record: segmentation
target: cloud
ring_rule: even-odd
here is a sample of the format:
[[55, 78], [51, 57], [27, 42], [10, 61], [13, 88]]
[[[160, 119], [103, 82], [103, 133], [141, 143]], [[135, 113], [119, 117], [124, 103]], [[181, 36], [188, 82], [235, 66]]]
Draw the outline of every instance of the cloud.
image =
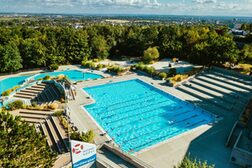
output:
[[208, 4], [217, 3], [217, 0], [192, 0], [193, 3], [202, 4]]
[[44, 5], [53, 6], [80, 6], [78, 5], [93, 7], [102, 7], [106, 6], [115, 7], [140, 7], [145, 8], [145, 7], [149, 8], [161, 6], [161, 3], [158, 2], [158, 0], [33, 0], [35, 1], [39, 1], [43, 3]]

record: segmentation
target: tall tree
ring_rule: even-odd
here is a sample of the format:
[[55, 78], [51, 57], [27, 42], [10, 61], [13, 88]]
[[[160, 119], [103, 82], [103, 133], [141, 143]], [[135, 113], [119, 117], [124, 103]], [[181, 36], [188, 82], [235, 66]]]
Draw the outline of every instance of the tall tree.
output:
[[47, 50], [46, 48], [38, 39], [34, 38], [30, 39], [30, 38], [22, 41], [20, 47], [20, 52], [22, 57], [24, 61], [24, 64], [23, 64], [25, 68], [38, 67], [42, 67], [46, 66], [46, 56], [47, 58], [46, 51]]
[[22, 68], [22, 59], [19, 52], [18, 48], [15, 43], [16, 42], [9, 42], [11, 43], [1, 46], [0, 44], [0, 72], [14, 72]]
[[93, 51], [94, 56], [100, 59], [106, 59], [109, 55], [109, 47], [106, 40], [105, 40], [104, 36], [99, 35], [95, 37], [94, 37], [91, 42], [91, 46]]

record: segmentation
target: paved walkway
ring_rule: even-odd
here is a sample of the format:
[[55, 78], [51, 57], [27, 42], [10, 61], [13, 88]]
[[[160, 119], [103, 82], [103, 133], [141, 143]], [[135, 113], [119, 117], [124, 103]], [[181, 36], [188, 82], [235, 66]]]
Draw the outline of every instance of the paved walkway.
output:
[[[111, 77], [100, 79], [92, 81], [85, 81], [77, 84], [77, 95], [76, 100], [67, 103], [71, 110], [70, 117], [78, 128], [82, 131], [93, 129], [97, 135], [95, 139], [96, 144], [101, 144], [110, 138], [106, 136], [100, 136], [103, 132], [88, 113], [84, 111], [82, 107], [86, 104], [92, 102], [91, 98], [83, 92], [82, 88], [106, 83], [138, 78], [145, 81], [150, 84], [179, 98], [198, 105], [217, 115], [219, 115], [224, 118], [223, 120], [213, 126], [205, 126], [199, 127], [190, 132], [181, 135], [159, 144], [153, 147], [149, 150], [142, 151], [141, 153], [136, 154], [136, 157], [148, 163], [154, 167], [163, 168], [171, 168], [175, 165], [189, 152], [194, 156], [202, 160], [208, 160], [209, 163], [216, 164], [216, 167], [227, 168], [235, 168], [235, 166], [229, 163], [229, 159], [231, 150], [225, 147], [226, 140], [231, 129], [239, 114], [226, 111], [202, 101], [199, 99], [170, 87], [167, 87], [162, 80], [155, 80], [149, 77], [133, 74], [129, 75], [115, 77]], [[73, 66], [73, 68], [77, 69], [79, 67]]]

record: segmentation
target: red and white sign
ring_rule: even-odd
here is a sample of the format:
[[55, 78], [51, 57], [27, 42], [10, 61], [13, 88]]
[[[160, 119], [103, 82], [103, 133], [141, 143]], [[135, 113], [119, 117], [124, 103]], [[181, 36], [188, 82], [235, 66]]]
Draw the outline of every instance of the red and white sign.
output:
[[75, 168], [86, 167], [91, 164], [95, 162], [96, 158], [96, 146], [93, 144], [83, 142], [79, 141], [71, 140], [71, 149], [72, 163], [72, 167]]

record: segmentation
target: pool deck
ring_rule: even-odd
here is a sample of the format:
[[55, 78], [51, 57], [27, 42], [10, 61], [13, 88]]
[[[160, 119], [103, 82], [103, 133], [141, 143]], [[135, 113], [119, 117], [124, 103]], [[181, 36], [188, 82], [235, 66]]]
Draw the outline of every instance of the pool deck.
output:
[[[99, 74], [104, 76], [107, 78], [81, 82], [76, 85], [77, 91], [77, 96], [75, 101], [69, 101], [68, 106], [71, 110], [70, 117], [79, 130], [84, 131], [91, 129], [96, 133], [95, 143], [99, 145], [109, 140], [109, 137], [99, 135], [103, 133], [89, 114], [81, 108], [86, 104], [92, 103], [92, 99], [85, 95], [82, 88], [113, 82], [116, 82], [138, 78], [150, 84], [181, 99], [197, 104], [201, 107], [205, 107], [210, 112], [220, 116], [224, 119], [213, 126], [206, 125], [199, 127], [163, 142], [160, 143], [148, 149], [135, 154], [137, 158], [138, 158], [154, 167], [161, 168], [172, 168], [179, 163], [188, 152], [192, 155], [202, 160], [208, 160], [208, 162], [222, 168], [236, 168], [236, 165], [230, 164], [229, 160], [231, 149], [225, 147], [226, 140], [231, 129], [239, 114], [235, 113], [232, 111], [229, 113], [214, 106], [209, 105], [207, 102], [199, 102], [199, 100], [174, 88], [166, 86], [162, 80], [156, 80], [146, 76], [135, 74], [113, 77], [100, 71], [93, 71], [93, 73]], [[5, 76], [0, 76], [0, 80], [10, 77], [43, 72], [39, 70], [40, 71], [31, 71]], [[81, 69], [77, 66], [73, 65], [60, 67], [60, 70], [74, 69], [81, 70], [85, 72], [90, 72], [85, 69]]]
[[[141, 151], [135, 154], [135, 156], [153, 167], [164, 168], [172, 168], [179, 163], [188, 152], [192, 155], [202, 160], [208, 160], [208, 162], [222, 168], [233, 168], [237, 167], [229, 163], [229, 157], [232, 150], [225, 147], [225, 142], [234, 121], [237, 116], [235, 115], [229, 114], [209, 108], [211, 112], [216, 115], [220, 115], [226, 120], [222, 120], [213, 126], [206, 125], [199, 127], [163, 142], [153, 146], [149, 149]], [[92, 102], [92, 101], [82, 90], [82, 88], [114, 82], [116, 82], [138, 78], [154, 86], [179, 98], [185, 100], [192, 102], [198, 102], [195, 98], [187, 94], [185, 94], [171, 87], [167, 87], [162, 80], [156, 80], [149, 77], [136, 74], [127, 75], [114, 77], [109, 77], [92, 81], [85, 81], [77, 84], [77, 94], [76, 101], [69, 102], [68, 105], [72, 111], [70, 116], [78, 128], [83, 131], [90, 129], [93, 129], [97, 135], [95, 141], [97, 145], [101, 144], [110, 139], [106, 136], [100, 136], [103, 132], [89, 114], [83, 111], [83, 106]]]

